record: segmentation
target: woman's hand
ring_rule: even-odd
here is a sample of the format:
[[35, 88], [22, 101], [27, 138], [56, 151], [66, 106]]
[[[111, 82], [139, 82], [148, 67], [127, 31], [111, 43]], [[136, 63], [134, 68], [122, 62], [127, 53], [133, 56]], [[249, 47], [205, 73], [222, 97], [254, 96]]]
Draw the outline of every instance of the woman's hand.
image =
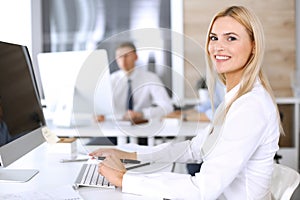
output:
[[98, 166], [98, 172], [102, 175], [111, 183], [118, 187], [122, 187], [122, 184], [123, 176], [126, 172], [126, 169], [123, 164], [120, 160], [120, 158], [115, 156], [116, 155], [108, 155]]
[[137, 158], [136, 152], [128, 152], [120, 150], [113, 148], [100, 148], [90, 153], [89, 155], [93, 157], [97, 157], [101, 156], [105, 157], [110, 156], [114, 156], [120, 159], [131, 159], [136, 160]]

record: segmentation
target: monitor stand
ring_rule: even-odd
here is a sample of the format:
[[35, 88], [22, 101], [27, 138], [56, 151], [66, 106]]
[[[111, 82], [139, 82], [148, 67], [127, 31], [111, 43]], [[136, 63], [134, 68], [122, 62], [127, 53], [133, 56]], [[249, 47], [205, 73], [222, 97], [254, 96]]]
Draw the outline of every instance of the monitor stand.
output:
[[33, 169], [12, 169], [0, 168], [0, 182], [15, 182], [13, 183], [20, 182], [26, 182], [28, 181], [38, 173], [40, 171]]

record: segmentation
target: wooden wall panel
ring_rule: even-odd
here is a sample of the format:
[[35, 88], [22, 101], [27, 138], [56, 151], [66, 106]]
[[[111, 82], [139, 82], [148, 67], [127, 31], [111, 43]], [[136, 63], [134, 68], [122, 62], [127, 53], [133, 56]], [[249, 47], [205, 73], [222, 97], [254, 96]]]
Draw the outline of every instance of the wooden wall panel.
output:
[[[296, 61], [295, 16], [295, 4], [294, 0], [266, 0], [262, 1], [240, 0], [225, 0], [221, 1], [217, 0], [184, 0], [184, 35], [197, 43], [200, 48], [191, 50], [189, 48], [189, 44], [185, 44], [185, 57], [191, 58], [200, 56], [202, 58], [204, 53], [202, 47], [204, 46], [206, 33], [211, 19], [216, 12], [225, 7], [233, 5], [243, 5], [255, 11], [262, 23], [264, 28], [266, 39], [266, 48], [264, 66], [265, 71], [270, 81], [272, 87], [277, 97], [288, 96], [292, 96], [291, 83], [291, 78], [296, 66]], [[185, 84], [185, 98], [194, 98], [195, 91], [191, 91], [190, 85], [196, 90], [196, 81], [205, 74], [198, 72], [205, 70], [204, 61], [203, 62], [191, 64], [187, 62], [185, 64], [186, 86]]]
[[294, 123], [295, 123], [293, 119], [294, 115], [294, 106], [296, 105], [288, 104], [282, 104], [278, 106], [282, 119], [282, 124], [285, 134], [286, 135], [281, 136], [279, 142], [280, 147], [295, 147], [295, 140], [293, 132]]

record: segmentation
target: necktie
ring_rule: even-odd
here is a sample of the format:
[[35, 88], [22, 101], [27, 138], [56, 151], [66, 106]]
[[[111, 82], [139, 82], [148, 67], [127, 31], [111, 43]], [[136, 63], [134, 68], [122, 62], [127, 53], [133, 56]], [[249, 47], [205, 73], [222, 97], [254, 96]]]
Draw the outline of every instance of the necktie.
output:
[[128, 79], [128, 87], [127, 102], [127, 109], [129, 110], [133, 110], [133, 97], [132, 90], [131, 81], [132, 80]]

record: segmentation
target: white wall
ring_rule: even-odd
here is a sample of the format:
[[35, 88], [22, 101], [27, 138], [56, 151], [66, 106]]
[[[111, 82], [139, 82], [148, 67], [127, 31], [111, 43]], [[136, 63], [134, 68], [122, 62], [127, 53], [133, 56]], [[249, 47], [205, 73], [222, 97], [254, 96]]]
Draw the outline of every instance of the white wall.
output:
[[19, 44], [26, 45], [29, 49], [30, 53], [32, 48], [31, 25], [31, 0], [0, 0], [0, 29], [1, 27], [0, 36], [0, 41], [2, 41]]

